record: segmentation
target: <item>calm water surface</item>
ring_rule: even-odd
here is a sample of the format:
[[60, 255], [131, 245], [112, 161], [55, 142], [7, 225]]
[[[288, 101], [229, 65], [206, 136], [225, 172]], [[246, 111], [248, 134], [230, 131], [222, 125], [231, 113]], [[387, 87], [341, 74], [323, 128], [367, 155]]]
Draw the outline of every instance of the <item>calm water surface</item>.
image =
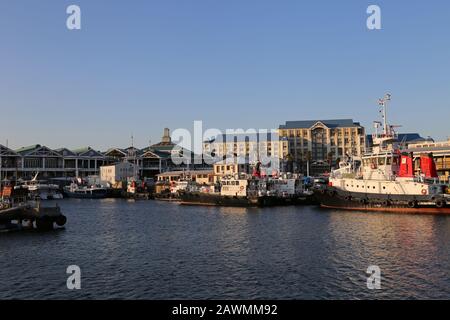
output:
[[[0, 299], [22, 298], [29, 299], [106, 299], [110, 298], [131, 299], [375, 299], [450, 298], [450, 217], [358, 213], [321, 210], [315, 207], [289, 207], [254, 209], [232, 208], [186, 207], [171, 203], [108, 199], [104, 200], [64, 200], [59, 203], [68, 218], [68, 223], [65, 229], [47, 233], [18, 233], [0, 234]], [[70, 291], [66, 288], [66, 268], [70, 265], [79, 265], [82, 271], [82, 290]], [[378, 265], [382, 272], [382, 289], [374, 292], [366, 288], [366, 270], [369, 265]]]

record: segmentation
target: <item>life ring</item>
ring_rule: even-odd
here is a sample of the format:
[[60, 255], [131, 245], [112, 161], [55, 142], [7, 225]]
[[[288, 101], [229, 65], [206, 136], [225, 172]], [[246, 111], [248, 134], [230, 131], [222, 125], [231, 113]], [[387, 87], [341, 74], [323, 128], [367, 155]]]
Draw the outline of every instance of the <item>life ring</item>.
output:
[[421, 189], [423, 190], [421, 191], [422, 195], [425, 195], [429, 192], [425, 189]]

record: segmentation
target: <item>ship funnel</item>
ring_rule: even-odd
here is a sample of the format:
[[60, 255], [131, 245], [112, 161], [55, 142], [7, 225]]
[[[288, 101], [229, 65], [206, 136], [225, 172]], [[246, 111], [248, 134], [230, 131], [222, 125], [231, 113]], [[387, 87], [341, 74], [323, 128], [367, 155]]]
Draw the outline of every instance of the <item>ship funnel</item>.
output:
[[420, 162], [421, 172], [425, 177], [426, 178], [438, 178], [438, 176], [435, 162], [434, 161], [433, 156], [430, 152], [430, 154], [425, 154], [421, 155]]
[[413, 158], [411, 154], [402, 154], [400, 160], [400, 162], [399, 177], [410, 178], [414, 177], [414, 167]]

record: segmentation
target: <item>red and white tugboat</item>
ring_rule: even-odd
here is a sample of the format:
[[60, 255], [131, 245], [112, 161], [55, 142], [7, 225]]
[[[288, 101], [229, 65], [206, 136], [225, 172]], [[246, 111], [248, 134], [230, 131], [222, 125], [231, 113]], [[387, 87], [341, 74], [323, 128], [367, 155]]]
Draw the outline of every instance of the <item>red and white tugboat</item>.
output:
[[[447, 192], [447, 186], [439, 183], [435, 165], [432, 154], [420, 155], [420, 173], [415, 175], [414, 164], [416, 159], [406, 150], [401, 150], [397, 135], [393, 127], [387, 123], [387, 102], [391, 100], [388, 94], [378, 102], [383, 107], [383, 123], [375, 122], [376, 131], [373, 135], [373, 151], [359, 158], [353, 157], [339, 164], [339, 168], [331, 173], [328, 186], [315, 191], [316, 196], [322, 207], [350, 210], [402, 213], [437, 214], [450, 214], [450, 196]], [[382, 133], [378, 133], [379, 125], [383, 125]]]

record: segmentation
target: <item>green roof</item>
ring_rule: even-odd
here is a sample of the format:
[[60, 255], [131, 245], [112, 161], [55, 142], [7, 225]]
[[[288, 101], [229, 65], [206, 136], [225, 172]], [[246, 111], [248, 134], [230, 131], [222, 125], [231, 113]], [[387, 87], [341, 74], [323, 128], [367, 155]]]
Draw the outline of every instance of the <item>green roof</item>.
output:
[[37, 149], [41, 147], [41, 145], [37, 144], [29, 146], [26, 147], [23, 147], [19, 149], [15, 150], [14, 151], [21, 154], [24, 154], [36, 149]]
[[92, 148], [88, 146], [89, 147], [83, 147], [75, 149], [72, 149], [71, 151], [77, 154], [79, 154], [87, 152], [91, 150]]

